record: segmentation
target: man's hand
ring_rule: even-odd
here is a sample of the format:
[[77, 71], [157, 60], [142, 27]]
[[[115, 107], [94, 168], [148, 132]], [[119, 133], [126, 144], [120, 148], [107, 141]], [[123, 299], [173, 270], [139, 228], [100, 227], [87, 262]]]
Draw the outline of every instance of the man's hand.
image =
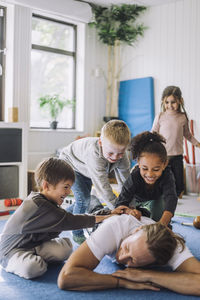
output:
[[190, 257], [183, 262], [174, 272], [166, 272], [156, 271], [148, 269], [148, 270], [132, 268], [128, 268], [124, 270], [119, 270], [112, 274], [112, 276], [119, 278], [119, 282], [121, 287], [121, 281], [123, 284], [123, 280], [132, 281], [134, 285], [136, 282], [145, 284], [149, 283], [158, 288], [166, 288], [177, 293], [188, 295], [193, 295], [200, 296], [200, 288], [199, 284], [200, 280], [200, 263], [195, 257]]
[[149, 282], [149, 278], [148, 278], [146, 270], [138, 269], [129, 267], [123, 270], [119, 270], [112, 274], [112, 276], [113, 276], [136, 282]]
[[141, 283], [127, 280], [121, 279], [120, 278], [119, 285], [119, 289], [120, 287], [123, 288], [137, 290], [142, 290], [146, 289], [156, 291], [160, 291], [160, 288], [155, 286], [150, 283]]
[[118, 283], [119, 287], [130, 289], [140, 290], [147, 289], [153, 290], [155, 291], [159, 291], [160, 289], [159, 287], [154, 285], [146, 279], [144, 275], [143, 274], [143, 270], [136, 269], [132, 268], [128, 268], [124, 270], [119, 270], [112, 274], [112, 276], [120, 278]]

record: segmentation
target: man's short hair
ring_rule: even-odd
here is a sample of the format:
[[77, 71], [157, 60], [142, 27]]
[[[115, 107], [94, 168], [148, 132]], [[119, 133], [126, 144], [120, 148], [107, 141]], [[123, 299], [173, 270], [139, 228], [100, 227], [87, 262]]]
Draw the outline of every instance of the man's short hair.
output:
[[155, 263], [159, 265], [165, 265], [171, 259], [178, 244], [182, 246], [182, 251], [185, 247], [184, 243], [185, 243], [184, 239], [180, 236], [172, 232], [167, 226], [160, 223], [153, 223], [155, 224], [150, 224], [142, 226], [142, 228], [146, 233], [147, 237], [147, 241], [148, 248], [151, 253], [155, 259]]
[[48, 183], [54, 185], [52, 186], [56, 186], [59, 182], [63, 181], [70, 180], [73, 182], [75, 181], [75, 174], [72, 168], [68, 163], [61, 159], [55, 157], [51, 157], [42, 161], [37, 167], [35, 171], [35, 181], [39, 190], [41, 191], [42, 189], [42, 184], [43, 180], [47, 181]]
[[115, 143], [119, 145], [123, 145], [127, 146], [130, 142], [131, 138], [131, 134], [129, 129], [127, 125], [124, 121], [120, 120], [111, 120], [104, 125], [101, 130], [101, 137], [104, 138], [104, 137]]

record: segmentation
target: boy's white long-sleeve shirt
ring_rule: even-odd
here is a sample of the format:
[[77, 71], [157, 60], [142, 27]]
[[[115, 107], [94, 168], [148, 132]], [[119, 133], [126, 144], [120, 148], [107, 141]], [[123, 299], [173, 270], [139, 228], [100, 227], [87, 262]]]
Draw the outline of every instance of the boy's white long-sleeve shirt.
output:
[[184, 113], [175, 111], [170, 113], [166, 111], [159, 114], [155, 117], [151, 131], [155, 131], [162, 135], [166, 140], [166, 142], [165, 146], [167, 151], [167, 155], [169, 156], [182, 155], [183, 153], [183, 139], [184, 137], [189, 141], [195, 146], [199, 143], [194, 137], [190, 131], [187, 118], [186, 117]]
[[106, 203], [112, 210], [116, 197], [113, 192], [110, 184], [108, 176], [110, 172], [114, 170], [117, 181], [121, 188], [130, 173], [130, 161], [126, 152], [118, 162], [111, 164], [105, 159], [102, 154], [102, 150], [98, 142], [99, 138], [93, 137], [87, 137], [75, 141], [66, 147], [62, 149], [60, 156], [61, 159], [63, 159], [71, 165], [74, 170], [91, 179], [100, 200]]

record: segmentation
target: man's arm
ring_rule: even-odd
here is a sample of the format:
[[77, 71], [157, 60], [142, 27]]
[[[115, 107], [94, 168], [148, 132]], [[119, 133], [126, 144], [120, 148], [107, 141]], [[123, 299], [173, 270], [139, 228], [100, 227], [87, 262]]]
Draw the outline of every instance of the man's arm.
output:
[[125, 279], [119, 279], [109, 274], [98, 274], [92, 270], [99, 264], [99, 260], [94, 256], [87, 244], [85, 241], [70, 257], [63, 267], [58, 277], [58, 286], [60, 289], [69, 290], [83, 291], [96, 290], [109, 289], [121, 287], [132, 289], [150, 289], [156, 291], [160, 289], [154, 287], [150, 284], [133, 282]]
[[112, 275], [114, 276], [130, 280], [133, 280], [139, 282], [151, 282], [151, 283], [168, 289], [178, 293], [190, 295], [195, 295], [200, 296], [200, 262], [196, 258], [192, 257], [185, 261], [177, 268], [175, 272], [161, 272], [150, 270], [143, 270], [132, 268], [128, 268], [124, 270], [119, 270]]

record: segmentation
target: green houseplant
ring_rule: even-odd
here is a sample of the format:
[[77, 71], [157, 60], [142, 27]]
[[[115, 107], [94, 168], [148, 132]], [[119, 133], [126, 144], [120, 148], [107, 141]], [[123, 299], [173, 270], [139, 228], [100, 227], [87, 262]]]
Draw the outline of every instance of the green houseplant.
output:
[[50, 123], [50, 127], [53, 129], [56, 129], [57, 127], [58, 122], [57, 119], [63, 110], [64, 107], [69, 106], [73, 106], [74, 104], [74, 100], [63, 99], [62, 97], [57, 94], [53, 94], [55, 95], [48, 95], [42, 96], [38, 99], [40, 108], [48, 112], [49, 115], [51, 119]]
[[94, 20], [88, 24], [92, 26], [96, 28], [100, 41], [107, 45], [108, 49], [108, 61], [107, 78], [106, 101], [106, 116], [118, 117], [118, 83], [120, 76], [121, 67], [120, 48], [122, 44], [124, 44], [132, 46], [137, 41], [139, 36], [143, 36], [144, 32], [147, 27], [142, 24], [136, 24], [135, 22], [138, 17], [147, 9], [145, 6], [131, 5], [123, 4], [119, 6], [117, 5], [112, 5], [109, 7], [103, 7], [95, 4], [87, 3], [91, 5]]

